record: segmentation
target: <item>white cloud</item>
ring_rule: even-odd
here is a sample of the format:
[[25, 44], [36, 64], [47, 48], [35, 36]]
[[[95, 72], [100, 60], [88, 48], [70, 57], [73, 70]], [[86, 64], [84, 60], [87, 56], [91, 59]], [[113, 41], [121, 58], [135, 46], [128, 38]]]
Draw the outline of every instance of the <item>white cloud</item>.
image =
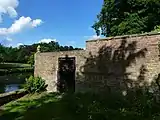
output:
[[102, 37], [95, 35], [94, 35], [89, 38], [89, 39], [93, 40], [100, 39]]
[[17, 17], [18, 13], [17, 14], [16, 8], [18, 7], [19, 3], [19, 1], [17, 0], [0, 0], [0, 22], [4, 21], [3, 20], [2, 18], [3, 14], [7, 14], [12, 18]]
[[48, 43], [52, 41], [56, 42], [58, 40], [54, 39], [49, 39], [51, 38], [47, 39], [42, 39], [37, 43]]
[[36, 27], [41, 24], [43, 23], [41, 19], [35, 19], [37, 20], [33, 20], [32, 23], [32, 27]]
[[[96, 32], [96, 30], [90, 26], [89, 25], [88, 30], [92, 30], [95, 34]], [[100, 33], [102, 33], [102, 29], [100, 27], [99, 29]]]
[[100, 37], [102, 36], [93, 35], [91, 36], [84, 36], [85, 39], [94, 40], [102, 38]]
[[33, 20], [29, 17], [25, 17], [24, 16], [20, 17], [17, 21], [16, 19], [13, 24], [8, 28], [0, 28], [0, 35], [5, 35], [14, 34], [22, 31], [23, 29], [28, 28], [33, 28], [38, 26], [42, 24], [42, 20], [41, 19], [37, 19]]
[[102, 38], [101, 33], [102, 33], [102, 29], [100, 28], [99, 27], [100, 35], [98, 36], [95, 34], [94, 33], [96, 33], [95, 29], [94, 29], [91, 27], [88, 28], [88, 29], [93, 31], [94, 32], [93, 34], [95, 35], [89, 36], [84, 36], [84, 38], [91, 40], [96, 40]]
[[25, 44], [22, 43], [18, 43], [17, 46], [18, 47]]
[[13, 39], [8, 37], [7, 36], [6, 40], [11, 42]]

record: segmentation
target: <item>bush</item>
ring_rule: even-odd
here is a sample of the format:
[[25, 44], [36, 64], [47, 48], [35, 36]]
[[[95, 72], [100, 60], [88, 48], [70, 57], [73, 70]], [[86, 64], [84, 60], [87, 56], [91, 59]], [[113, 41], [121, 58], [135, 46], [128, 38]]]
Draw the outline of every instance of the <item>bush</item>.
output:
[[36, 77], [30, 76], [27, 80], [26, 78], [26, 83], [24, 84], [24, 88], [27, 92], [31, 93], [35, 93], [45, 91], [47, 86], [45, 83], [45, 81], [40, 77]]
[[32, 67], [34, 64], [34, 52], [28, 59], [27, 63], [31, 65]]
[[141, 94], [138, 93], [142, 90], [138, 90], [137, 93], [134, 91], [129, 92], [126, 96], [123, 96], [120, 91], [120, 93], [117, 92], [105, 93], [102, 92], [97, 94], [91, 93], [85, 93], [67, 94], [62, 97], [61, 102], [65, 104], [66, 110], [70, 111], [71, 113], [76, 115], [82, 119], [86, 119], [86, 114], [89, 118], [88, 119], [97, 120], [159, 120], [160, 118], [160, 104], [156, 102], [151, 98], [147, 95], [149, 94], [145, 92]]

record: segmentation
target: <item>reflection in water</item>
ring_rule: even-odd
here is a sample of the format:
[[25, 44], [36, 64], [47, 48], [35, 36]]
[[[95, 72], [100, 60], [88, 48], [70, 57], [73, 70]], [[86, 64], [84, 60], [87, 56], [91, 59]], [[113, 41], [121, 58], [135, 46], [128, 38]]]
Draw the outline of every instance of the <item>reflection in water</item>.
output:
[[10, 84], [8, 85], [0, 85], [0, 93], [5, 93], [15, 91], [19, 89], [20, 87], [20, 85], [18, 84]]
[[0, 93], [4, 93], [18, 90], [18, 88], [19, 90], [21, 86], [19, 85], [24, 84], [25, 80], [25, 78], [27, 78], [31, 75], [32, 75], [34, 74], [29, 72], [25, 73], [17, 73], [11, 74], [4, 76], [0, 76]]
[[15, 91], [19, 89], [19, 85], [17, 84], [9, 84], [11, 85], [6, 85], [5, 88], [5, 92], [10, 92]]

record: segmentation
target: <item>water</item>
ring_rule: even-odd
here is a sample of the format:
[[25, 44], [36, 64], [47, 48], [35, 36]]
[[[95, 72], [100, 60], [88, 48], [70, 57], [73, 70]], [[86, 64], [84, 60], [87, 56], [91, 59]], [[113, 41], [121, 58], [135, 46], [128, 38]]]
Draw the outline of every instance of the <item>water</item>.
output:
[[5, 93], [9, 92], [16, 91], [20, 88], [20, 84], [10, 84], [5, 86], [5, 92], [4, 90]]
[[16, 91], [21, 88], [21, 85], [25, 83], [25, 78], [27, 78], [31, 75], [33, 74], [31, 73], [23, 73], [19, 74], [15, 73], [17, 74], [12, 74], [5, 76], [0, 76], [0, 93], [5, 93], [9, 92]]
[[0, 87], [0, 93], [5, 93], [19, 90], [21, 88], [21, 84], [1, 84]]

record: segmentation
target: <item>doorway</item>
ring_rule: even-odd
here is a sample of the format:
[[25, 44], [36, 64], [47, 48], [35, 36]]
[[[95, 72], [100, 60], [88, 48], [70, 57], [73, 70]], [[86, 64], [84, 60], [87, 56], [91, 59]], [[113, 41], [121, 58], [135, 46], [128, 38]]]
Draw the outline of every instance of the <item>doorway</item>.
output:
[[74, 92], [75, 90], [75, 57], [71, 57], [65, 56], [67, 57], [59, 58], [58, 61], [58, 84], [57, 88], [58, 86], [58, 91], [62, 93], [67, 92]]

